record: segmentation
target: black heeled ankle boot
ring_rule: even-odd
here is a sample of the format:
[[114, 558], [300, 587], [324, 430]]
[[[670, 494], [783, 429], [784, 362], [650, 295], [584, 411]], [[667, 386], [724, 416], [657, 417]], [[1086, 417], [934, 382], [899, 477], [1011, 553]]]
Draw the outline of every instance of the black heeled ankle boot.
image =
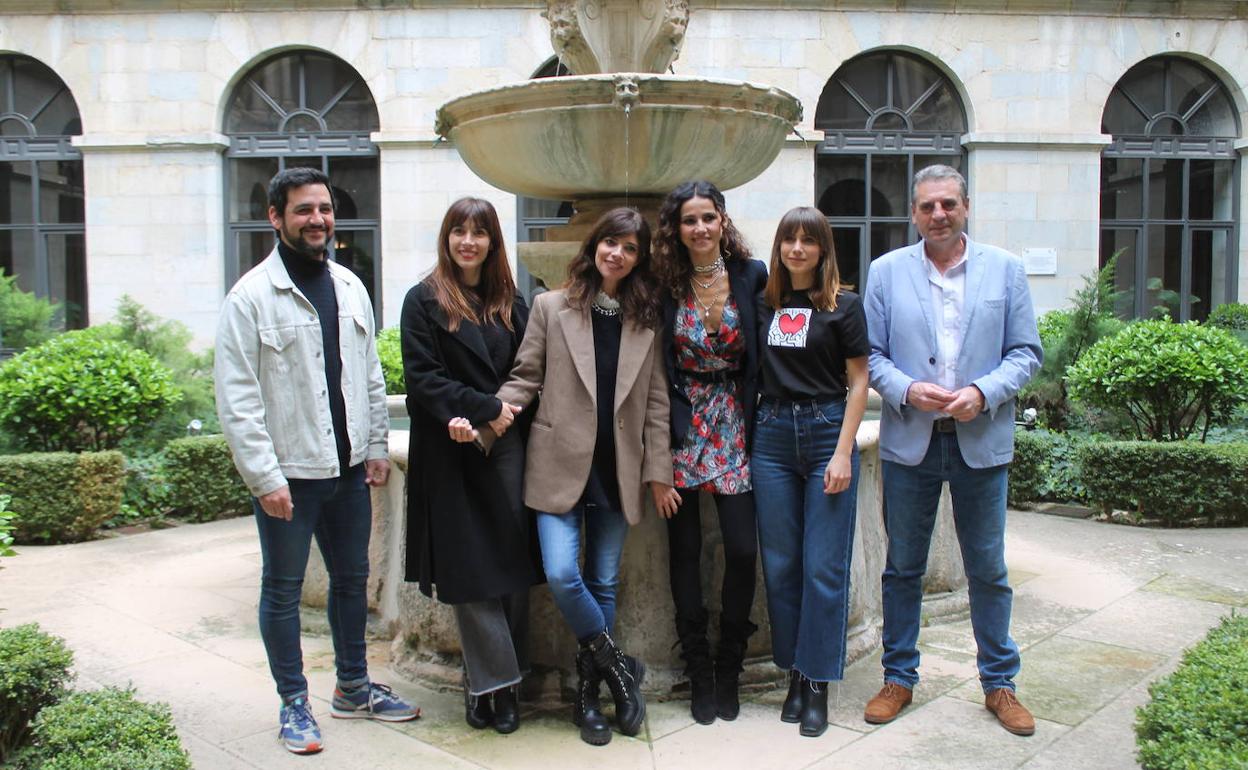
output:
[[827, 716], [827, 691], [828, 683], [806, 680], [800, 724], [800, 735], [808, 737], [817, 737], [823, 734], [828, 727]]
[[789, 682], [787, 694], [781, 709], [781, 721], [788, 723], [800, 723], [803, 709], [803, 697], [806, 690], [804, 686], [805, 680], [801, 673], [792, 668], [788, 673]]
[[495, 730], [501, 734], [508, 734], [514, 732], [518, 729], [520, 721], [517, 686], [512, 685], [492, 692], [494, 717], [493, 722]]
[[601, 713], [599, 697], [600, 682], [591, 653], [587, 646], [581, 646], [576, 657], [576, 668], [578, 676], [578, 686], [573, 709], [573, 721], [580, 729], [580, 736], [583, 741], [591, 745], [600, 746], [608, 744], [612, 737], [611, 729], [605, 716]]
[[731, 620], [721, 617], [720, 640], [715, 663], [715, 694], [716, 710], [719, 717], [727, 721], [735, 720], [739, 713], [739, 676], [743, 669], [743, 663], [749, 637], [758, 627], [747, 619], [741, 620]]
[[714, 672], [707, 635], [708, 618], [705, 609], [692, 616], [676, 615], [678, 642], [681, 647], [680, 656], [687, 662], [683, 673], [690, 679], [690, 712], [695, 721], [704, 725], [712, 724], [715, 720], [717, 711]]
[[645, 672], [645, 664], [638, 660], [632, 665], [608, 634], [605, 630], [587, 643], [592, 654], [595, 668], [599, 676], [607, 685], [614, 699], [616, 724], [622, 733], [631, 737], [638, 733], [643, 725], [645, 713], [645, 701], [640, 689]]
[[465, 705], [465, 718], [468, 725], [475, 729], [483, 729], [493, 723], [494, 715], [491, 703], [491, 697], [489, 693], [475, 696], [470, 694], [466, 677], [463, 682]]

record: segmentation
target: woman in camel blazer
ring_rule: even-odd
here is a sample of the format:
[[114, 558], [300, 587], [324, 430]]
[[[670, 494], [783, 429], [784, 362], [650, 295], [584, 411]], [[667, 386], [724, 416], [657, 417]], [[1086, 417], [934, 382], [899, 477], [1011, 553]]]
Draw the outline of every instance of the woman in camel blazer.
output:
[[[599, 681], [606, 681], [616, 702], [616, 723], [625, 735], [636, 735], [646, 711], [639, 687], [645, 671], [643, 663], [623, 654], [611, 638], [620, 560], [628, 525], [639, 523], [644, 507], [643, 483], [650, 486], [656, 508], [670, 515], [680, 503], [672, 484], [667, 380], [660, 351], [658, 286], [650, 270], [650, 231], [644, 219], [634, 209], [618, 208], [604, 214], [569, 266], [569, 280], [563, 289], [538, 295], [510, 377], [496, 396], [518, 412], [542, 392], [530, 430], [526, 461], [524, 502], [536, 511], [544, 569], [557, 606], [580, 643], [576, 662], [580, 681], [574, 716], [584, 741], [601, 746], [611, 739], [611, 729], [598, 708]], [[451, 436], [463, 441], [479, 431], [488, 442], [490, 426], [451, 420]], [[583, 573], [579, 563], [582, 528], [585, 536], [585, 564]]]

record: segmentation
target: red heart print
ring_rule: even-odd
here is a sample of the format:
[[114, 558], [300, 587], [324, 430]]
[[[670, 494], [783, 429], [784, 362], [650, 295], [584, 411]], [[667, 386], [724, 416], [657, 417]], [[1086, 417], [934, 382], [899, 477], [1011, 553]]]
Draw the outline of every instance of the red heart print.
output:
[[806, 322], [806, 316], [802, 314], [798, 314], [782, 313], [779, 319], [779, 327], [782, 333], [788, 335], [793, 334], [801, 330]]

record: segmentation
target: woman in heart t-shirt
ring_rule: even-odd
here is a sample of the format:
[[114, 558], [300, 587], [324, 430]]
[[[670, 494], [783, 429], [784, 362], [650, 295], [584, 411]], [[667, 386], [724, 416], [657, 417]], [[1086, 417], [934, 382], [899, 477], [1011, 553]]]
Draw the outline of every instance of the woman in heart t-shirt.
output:
[[761, 357], [760, 401], [755, 416], [751, 472], [758, 501], [758, 529], [770, 619], [774, 662], [790, 674], [789, 691], [781, 711], [782, 721], [799, 722], [801, 735], [816, 737], [827, 728], [827, 683], [842, 679], [845, 660], [850, 568], [855, 521], [858, 456], [854, 438], [865, 411], [868, 383], [868, 336], [861, 298], [840, 283], [831, 230], [820, 210], [804, 206], [786, 212], [778, 227], [772, 250], [769, 277], [758, 314]]

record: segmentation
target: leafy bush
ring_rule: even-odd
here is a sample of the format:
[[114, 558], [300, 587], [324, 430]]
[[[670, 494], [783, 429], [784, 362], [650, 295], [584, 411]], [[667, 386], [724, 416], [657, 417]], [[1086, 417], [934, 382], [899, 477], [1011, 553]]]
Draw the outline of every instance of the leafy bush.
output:
[[1206, 320], [1206, 324], [1232, 330], [1248, 331], [1248, 304], [1238, 303], [1225, 303], [1213, 308]]
[[251, 511], [250, 493], [235, 468], [228, 445], [223, 436], [199, 436], [177, 439], [170, 442], [165, 449], [165, 474], [170, 487], [170, 500], [176, 512], [187, 516], [196, 521], [210, 521]]
[[1094, 407], [1127, 417], [1138, 439], [1179, 440], [1189, 437], [1203, 422], [1202, 439], [1210, 426], [1229, 421], [1238, 406], [1248, 401], [1248, 349], [1223, 329], [1191, 323], [1176, 324], [1159, 319], [1130, 324], [1119, 334], [1100, 340], [1067, 370], [1067, 383], [1072, 397]]
[[1068, 367], [1077, 362], [1089, 348], [1099, 340], [1116, 334], [1125, 324], [1114, 316], [1114, 304], [1119, 294], [1114, 288], [1115, 255], [1102, 269], [1084, 277], [1085, 285], [1073, 295], [1071, 308], [1051, 311], [1040, 316], [1038, 325], [1044, 356], [1041, 367], [1019, 395], [1022, 406], [1035, 407], [1039, 414], [1039, 424], [1054, 430], [1065, 430], [1074, 416], [1067, 391], [1066, 374]]
[[190, 770], [190, 758], [181, 745], [167, 705], [145, 703], [136, 699], [133, 690], [109, 687], [97, 691], [77, 692], [67, 696], [58, 704], [45, 708], [36, 719], [33, 728], [34, 746], [22, 758], [24, 765], [32, 770], [95, 770], [101, 768], [124, 768], [128, 770]]
[[12, 498], [12, 504], [21, 515], [14, 520], [16, 541], [20, 543], [48, 543], [71, 542], [90, 538], [103, 523], [119, 514], [124, 484], [124, 458], [118, 451], [95, 453], [46, 453], [0, 456], [0, 485]]
[[36, 348], [29, 349], [0, 366], [0, 425], [27, 449], [38, 451], [60, 450], [77, 451], [114, 448], [129, 429], [150, 423], [183, 397], [172, 384], [170, 371], [146, 353], [120, 342], [104, 339], [89, 330], [64, 333]]
[[11, 547], [14, 541], [13, 532], [15, 528], [12, 522], [16, 515], [14, 511], [11, 511], [8, 507], [11, 501], [11, 496], [4, 494], [0, 494], [0, 557], [10, 557], [17, 554]]
[[0, 630], [0, 671], [0, 765], [4, 764], [9, 756], [29, 738], [31, 720], [44, 708], [60, 699], [73, 676], [70, 670], [73, 660], [72, 653], [60, 638], [42, 632], [34, 623]]
[[1137, 441], [1133, 442], [1089, 442], [1079, 449], [1079, 463], [1089, 499], [1105, 511], [1117, 508], [1159, 518], [1169, 526], [1203, 518], [1215, 523], [1248, 525], [1248, 443], [1205, 444], [1196, 442], [1173, 442], [1163, 443]]
[[1172, 674], [1150, 685], [1151, 702], [1137, 709], [1135, 729], [1139, 763], [1144, 770], [1225, 770], [1248, 767], [1248, 656], [1248, 616], [1227, 616], [1198, 644], [1186, 652], [1180, 665]]
[[0, 274], [0, 347], [23, 348], [36, 346], [53, 337], [61, 323], [62, 307], [38, 297], [33, 293], [24, 291], [17, 286], [15, 276]]
[[378, 335], [376, 346], [386, 384], [386, 394], [391, 395], [402, 395], [406, 394], [401, 353], [400, 332], [399, 327], [392, 327], [382, 330]]
[[118, 526], [145, 520], [160, 519], [172, 509], [172, 490], [167, 478], [163, 452], [133, 452], [125, 458], [125, 482], [119, 516], [105, 523], [105, 527]]
[[1008, 500], [1011, 505], [1041, 501], [1082, 503], [1088, 500], [1078, 459], [1079, 448], [1095, 439], [1085, 435], [1074, 433], [1059, 433], [1039, 429], [1031, 431], [1017, 431], [1015, 438], [1015, 455], [1009, 471]]

